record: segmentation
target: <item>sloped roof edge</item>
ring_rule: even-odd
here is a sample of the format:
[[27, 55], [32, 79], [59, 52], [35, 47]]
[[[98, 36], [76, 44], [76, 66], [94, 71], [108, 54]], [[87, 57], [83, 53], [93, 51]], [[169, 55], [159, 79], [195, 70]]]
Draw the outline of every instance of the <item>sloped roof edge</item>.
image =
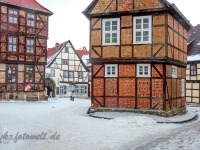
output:
[[[61, 47], [59, 51], [54, 57], [50, 63], [45, 66], [45, 67], [49, 67], [55, 60], [56, 58], [60, 53], [63, 48], [69, 43], [74, 51], [76, 55], [77, 55], [81, 62], [83, 66], [86, 70], [86, 71], [90, 72], [90, 71], [87, 67], [79, 56], [74, 47], [71, 41], [69, 40], [67, 41], [66, 42], [62, 47]], [[63, 43], [64, 43], [64, 42], [63, 41]]]
[[[162, 3], [165, 4], [167, 8], [168, 8], [172, 11], [175, 11], [185, 22], [188, 26], [187, 30], [188, 28], [188, 30], [193, 27], [191, 24], [181, 12], [176, 6], [173, 2], [172, 4], [166, 0], [158, 0]], [[88, 6], [82, 13], [83, 13], [85, 17], [89, 19], [89, 15], [87, 14], [91, 8], [95, 6], [95, 4], [99, 1], [97, 0], [93, 0]]]
[[39, 6], [43, 8], [44, 9], [39, 9], [32, 7], [25, 6], [17, 4], [13, 2], [12, 4], [12, 2], [8, 2], [3, 0], [0, 0], [0, 3], [2, 3], [16, 6], [28, 9], [30, 9], [38, 11], [49, 14], [49, 15], [53, 15], [53, 12], [52, 12], [43, 6], [35, 0], [35, 2], [39, 5], [41, 5]]

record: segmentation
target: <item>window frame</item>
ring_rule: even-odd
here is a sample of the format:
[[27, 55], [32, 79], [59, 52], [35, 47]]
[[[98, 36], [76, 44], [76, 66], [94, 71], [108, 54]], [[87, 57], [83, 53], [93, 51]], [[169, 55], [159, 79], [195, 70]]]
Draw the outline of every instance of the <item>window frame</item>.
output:
[[[152, 42], [152, 16], [150, 15], [146, 16], [137, 16], [133, 17], [133, 44], [151, 44]], [[148, 29], [144, 29], [142, 26], [143, 26], [143, 20], [144, 18], [148, 18], [149, 20], [149, 27]], [[148, 31], [149, 33], [149, 39], [148, 41], [144, 41], [143, 38], [143, 31]], [[142, 20], [141, 24], [141, 29], [136, 29], [136, 19], [140, 19]], [[140, 32], [139, 31], [141, 32], [141, 41], [136, 41], [136, 32]]]
[[172, 78], [177, 78], [177, 66], [172, 65], [171, 70], [171, 74]]
[[[18, 19], [19, 13], [17, 9], [15, 9], [11, 8], [13, 9], [9, 8], [8, 11], [8, 22], [14, 24], [18, 24]], [[13, 14], [10, 14], [10, 11], [13, 11]], [[10, 21], [10, 19], [11, 17], [13, 21]], [[14, 12], [18, 13], [15, 15]], [[16, 17], [16, 22], [14, 21], [15, 19]]]
[[[35, 40], [31, 38], [26, 38], [26, 49], [26, 53], [33, 54], [35, 53]], [[29, 52], [27, 51], [29, 48], [33, 48], [33, 52]], [[28, 45], [28, 41], [30, 41], [30, 45]], [[32, 44], [33, 41], [33, 46]]]
[[[6, 74], [6, 83], [13, 84], [13, 83], [17, 83], [18, 79], [18, 78], [17, 74], [18, 76], [17, 66], [15, 65], [7, 65]], [[12, 82], [12, 77], [15, 76], [15, 80], [16, 81]], [[11, 76], [11, 81], [9, 81], [9, 76]]]
[[65, 52], [64, 50], [65, 53], [69, 53], [69, 47], [67, 45], [65, 48]]
[[67, 94], [67, 86], [63, 85], [60, 85], [59, 88], [59, 95], [63, 95]]
[[[105, 64], [105, 77], [118, 77], [118, 64]], [[115, 67], [115, 74], [112, 74], [112, 67]], [[108, 74], [108, 67], [111, 67], [110, 74]]]
[[62, 65], [68, 65], [69, 64], [68, 59], [62, 59]]
[[[193, 76], [197, 76], [197, 65], [195, 64], [190, 64], [190, 75]], [[192, 69], [192, 67], [195, 67], [195, 69]], [[193, 75], [192, 73], [193, 71]], [[195, 74], [194, 75], [194, 73], [195, 73]]]
[[[103, 19], [102, 22], [103, 26], [101, 27], [103, 27], [102, 34], [102, 45], [120, 45], [120, 18], [111, 18], [107, 19]], [[112, 22], [113, 21], [117, 21], [117, 30], [115, 31], [105, 31], [105, 22], [109, 22], [108, 21]], [[112, 34], [113, 33], [117, 33], [117, 42], [116, 43], [112, 42], [112, 36], [110, 36], [110, 43], [106, 43], [105, 40], [105, 34], [107, 33]]]
[[[68, 74], [69, 78], [74, 78], [74, 72], [73, 71], [69, 71]], [[71, 75], [72, 75], [72, 76], [71, 77]]]
[[[35, 27], [35, 14], [31, 13], [27, 13], [26, 16], [26, 26], [31, 27]], [[28, 17], [30, 14], [31, 17]], [[33, 25], [31, 24], [33, 21]], [[29, 24], [30, 21], [30, 26]], [[33, 17], [32, 19], [32, 15]]]
[[[24, 76], [25, 74], [24, 83], [28, 83], [33, 84], [35, 83], [35, 73], [34, 66], [30, 65], [26, 65], [25, 68], [25, 72]], [[30, 71], [30, 67], [31, 68], [33, 69], [32, 73], [33, 71], [33, 78], [31, 83], [30, 78], [27, 82], [26, 77], [27, 73], [26, 75], [27, 69], [28, 67]], [[30, 75], [29, 73], [28, 75]]]
[[[78, 73], [78, 79], [83, 79], [83, 72], [79, 72]], [[80, 73], [81, 73], [81, 77], [80, 78]]]
[[[151, 64], [137, 64], [137, 77], [142, 77], [143, 78], [147, 77], [151, 77]], [[144, 72], [145, 72], [144, 67], [147, 66], [148, 68], [148, 73], [146, 76]], [[143, 74], [142, 75], [138, 73], [140, 73], [140, 69], [141, 65], [143, 68], [142, 72]]]
[[65, 70], [63, 72], [63, 77], [65, 78], [69, 78], [69, 71]]
[[[18, 52], [18, 37], [16, 36], [8, 36], [8, 52], [14, 52]], [[16, 47], [16, 51], [13, 51], [13, 47], [15, 46]], [[15, 41], [17, 42], [13, 44], [13, 39], [17, 40]], [[12, 38], [12, 43], [10, 43], [10, 38]], [[10, 46], [12, 46], [12, 50], [10, 51]]]
[[50, 71], [50, 75], [51, 77], [55, 77], [55, 69], [51, 69]]

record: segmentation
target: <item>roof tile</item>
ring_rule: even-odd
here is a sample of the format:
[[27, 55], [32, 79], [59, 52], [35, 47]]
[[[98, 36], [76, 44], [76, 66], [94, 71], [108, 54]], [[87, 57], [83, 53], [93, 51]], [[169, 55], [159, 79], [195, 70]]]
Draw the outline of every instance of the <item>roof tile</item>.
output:
[[33, 9], [38, 11], [42, 11], [50, 14], [54, 14], [52, 12], [40, 4], [35, 0], [0, 0], [0, 2], [8, 4], [10, 4], [26, 8]]

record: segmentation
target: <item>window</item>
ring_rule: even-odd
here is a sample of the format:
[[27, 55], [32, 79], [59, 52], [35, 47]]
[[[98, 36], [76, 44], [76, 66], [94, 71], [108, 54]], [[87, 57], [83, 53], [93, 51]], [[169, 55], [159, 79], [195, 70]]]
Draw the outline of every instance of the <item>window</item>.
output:
[[120, 24], [120, 20], [119, 18], [116, 18], [112, 19], [103, 19], [103, 31], [102, 29], [103, 34], [102, 32], [103, 38], [103, 45], [117, 45], [121, 44], [119, 42], [120, 37], [119, 39], [120, 36], [119, 35], [120, 31], [119, 33], [120, 29], [119, 31]]
[[68, 60], [66, 59], [62, 59], [62, 64], [67, 65], [68, 65]]
[[26, 66], [25, 69], [26, 67], [25, 72], [26, 70], [25, 77], [25, 82], [28, 83], [34, 83], [34, 66]]
[[137, 64], [137, 77], [151, 77], [151, 73], [150, 75], [151, 69], [150, 70], [151, 66], [150, 64]]
[[106, 65], [105, 66], [105, 77], [117, 77], [118, 75], [118, 67], [117, 69], [118, 65], [114, 64], [108, 64]]
[[68, 53], [69, 51], [69, 47], [65, 47], [65, 52]]
[[12, 65], [8, 65], [7, 68], [7, 82], [12, 83], [16, 83], [17, 81], [17, 67]]
[[14, 9], [9, 9], [9, 23], [13, 23], [16, 24], [18, 23], [18, 11]]
[[34, 27], [35, 25], [35, 18], [34, 14], [32, 14], [28, 13], [27, 16], [27, 26]]
[[64, 71], [63, 74], [64, 77], [67, 78], [68, 78], [68, 71]]
[[69, 72], [69, 78], [73, 78], [74, 77], [74, 73], [73, 72]]
[[26, 52], [29, 53], [34, 53], [35, 45], [34, 46], [34, 42], [35, 44], [34, 39], [26, 39]]
[[63, 85], [60, 85], [60, 95], [68, 94], [67, 93], [67, 87]]
[[177, 66], [172, 66], [172, 78], [177, 78]]
[[181, 95], [182, 97], [185, 96], [185, 79], [181, 79]]
[[56, 94], [59, 95], [59, 87], [56, 87]]
[[133, 43], [136, 44], [142, 44], [151, 43], [151, 29], [152, 31], [151, 26], [152, 26], [151, 24], [151, 20], [152, 20], [151, 16], [141, 16], [139, 17], [134, 17], [134, 19], [132, 20], [134, 20], [133, 24], [134, 24]]
[[83, 78], [83, 72], [78, 72], [78, 78], [81, 79]]
[[11, 36], [9, 36], [8, 39], [8, 51], [11, 52], [16, 52], [17, 50], [17, 37]]
[[55, 69], [51, 69], [50, 71], [50, 75], [51, 77], [55, 77]]
[[197, 71], [196, 64], [191, 64], [190, 67], [190, 75], [192, 76], [196, 76], [197, 75]]
[[75, 86], [71, 85], [69, 86], [68, 87], [68, 92], [76, 91], [75, 90]]

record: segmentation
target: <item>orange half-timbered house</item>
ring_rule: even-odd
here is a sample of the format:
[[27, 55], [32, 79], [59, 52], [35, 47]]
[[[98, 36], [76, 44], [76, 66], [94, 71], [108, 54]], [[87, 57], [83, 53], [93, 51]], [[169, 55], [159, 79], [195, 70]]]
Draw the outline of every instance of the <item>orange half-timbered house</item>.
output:
[[44, 7], [34, 0], [22, 0], [18, 1], [14, 0], [0, 0], [0, 10], [1, 14], [0, 23], [0, 60], [1, 58], [0, 67], [0, 91], [3, 92], [3, 98], [6, 99], [33, 100], [44, 99], [45, 93], [45, 75], [46, 53], [47, 49], [48, 29], [48, 19], [53, 13], [49, 10]]
[[192, 26], [175, 5], [164, 0], [93, 0], [89, 6], [82, 12], [90, 20], [90, 61], [92, 64], [92, 93], [91, 95], [93, 107], [108, 108], [128, 108], [161, 111], [163, 116], [172, 116], [176, 114], [184, 114], [186, 109], [185, 104], [185, 74], [187, 62], [187, 38], [188, 32]]

